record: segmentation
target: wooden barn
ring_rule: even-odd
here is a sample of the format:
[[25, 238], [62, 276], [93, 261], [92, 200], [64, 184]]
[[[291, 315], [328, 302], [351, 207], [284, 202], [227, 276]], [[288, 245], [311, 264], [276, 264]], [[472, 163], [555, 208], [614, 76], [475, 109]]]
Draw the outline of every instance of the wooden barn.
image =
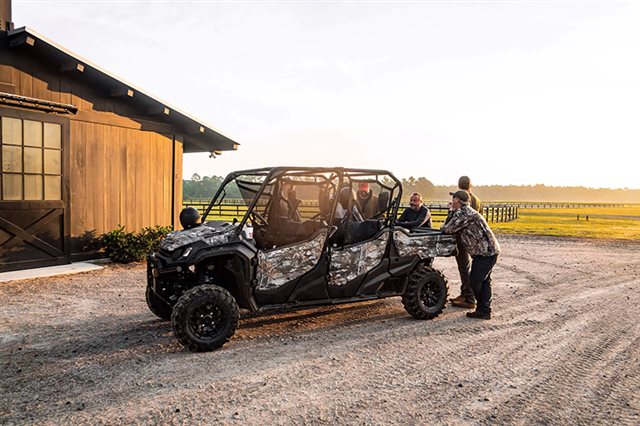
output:
[[218, 155], [221, 151], [237, 149], [237, 143], [195, 118], [174, 108], [58, 45], [29, 28], [12, 28], [10, 1], [2, 0], [0, 8], [0, 163], [0, 272], [66, 263], [96, 256], [91, 241], [121, 224], [131, 231], [147, 226], [177, 224], [182, 198], [182, 155], [187, 152], [210, 152]]

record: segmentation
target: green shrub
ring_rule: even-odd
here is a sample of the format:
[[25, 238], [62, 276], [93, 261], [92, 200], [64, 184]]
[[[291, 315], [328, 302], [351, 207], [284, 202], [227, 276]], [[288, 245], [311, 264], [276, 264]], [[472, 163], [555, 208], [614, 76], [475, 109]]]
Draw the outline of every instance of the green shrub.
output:
[[143, 261], [148, 254], [157, 250], [161, 241], [167, 233], [172, 232], [172, 227], [159, 226], [143, 228], [139, 233], [124, 231], [124, 226], [119, 225], [117, 228], [103, 235], [100, 239], [101, 245], [107, 255], [113, 262], [120, 263], [127, 263], [135, 261]]

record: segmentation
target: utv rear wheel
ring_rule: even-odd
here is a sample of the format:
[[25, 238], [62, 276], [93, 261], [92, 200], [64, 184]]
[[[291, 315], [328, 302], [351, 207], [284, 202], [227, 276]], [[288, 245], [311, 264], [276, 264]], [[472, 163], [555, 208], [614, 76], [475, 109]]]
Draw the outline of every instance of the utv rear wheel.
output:
[[209, 351], [219, 348], [234, 335], [239, 319], [239, 311], [235, 299], [227, 290], [215, 285], [202, 285], [194, 288], [184, 293], [173, 308], [172, 323], [175, 336], [181, 344], [191, 351]]
[[171, 320], [172, 310], [171, 306], [154, 293], [152, 289], [147, 286], [146, 291], [146, 301], [149, 308], [153, 314], [160, 318], [164, 320]]
[[405, 309], [409, 314], [418, 319], [432, 319], [438, 316], [442, 311], [446, 303], [448, 294], [448, 284], [446, 279], [440, 271], [426, 266], [421, 266], [414, 270], [409, 276], [408, 281], [402, 300]]

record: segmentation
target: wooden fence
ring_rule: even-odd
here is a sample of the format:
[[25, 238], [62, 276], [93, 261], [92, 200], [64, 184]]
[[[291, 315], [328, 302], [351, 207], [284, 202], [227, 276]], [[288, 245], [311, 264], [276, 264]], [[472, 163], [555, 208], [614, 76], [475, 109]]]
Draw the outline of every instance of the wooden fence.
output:
[[[507, 204], [486, 204], [483, 208], [482, 214], [488, 222], [493, 223], [512, 221], [518, 217], [519, 206]], [[240, 200], [237, 202], [226, 203], [213, 207], [206, 220], [233, 220], [234, 217], [240, 220], [245, 214], [247, 210], [247, 206]], [[448, 213], [448, 205], [445, 203], [437, 204], [424, 204], [430, 209], [434, 222], [444, 222]], [[189, 206], [198, 209], [202, 215], [210, 202], [201, 200], [183, 200], [183, 208]], [[299, 208], [300, 213], [303, 218], [309, 218], [316, 214], [318, 210], [317, 205], [309, 204], [302, 204]], [[407, 204], [401, 204], [400, 211], [401, 212], [410, 205]]]
[[[507, 204], [485, 204], [481, 212], [487, 221], [491, 223], [508, 222], [518, 218], [519, 208], [518, 206], [514, 206]], [[430, 210], [434, 221], [439, 222], [444, 222], [448, 214], [448, 203], [440, 203], [438, 204], [425, 204]], [[408, 204], [401, 204], [401, 210], [409, 206]]]
[[635, 204], [623, 203], [587, 203], [565, 202], [542, 202], [520, 201], [511, 201], [503, 203], [495, 202], [490, 203], [487, 205], [507, 205], [516, 206], [522, 208], [604, 208], [627, 207], [632, 206]]

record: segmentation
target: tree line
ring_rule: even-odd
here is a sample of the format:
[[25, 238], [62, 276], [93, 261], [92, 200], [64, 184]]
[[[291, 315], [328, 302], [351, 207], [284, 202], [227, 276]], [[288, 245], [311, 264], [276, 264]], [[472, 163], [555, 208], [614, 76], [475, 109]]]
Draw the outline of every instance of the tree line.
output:
[[[518, 201], [551, 202], [620, 203], [640, 203], [640, 189], [622, 189], [550, 186], [540, 184], [536, 185], [492, 185], [474, 186], [471, 191], [484, 201]], [[436, 201], [449, 200], [449, 193], [458, 189], [454, 186], [435, 185], [424, 177], [415, 178], [411, 177], [401, 180], [404, 194], [403, 199], [408, 199], [411, 193], [419, 192], [427, 202], [431, 200]], [[220, 176], [201, 176], [194, 174], [191, 179], [183, 180], [183, 199], [187, 200], [198, 199], [210, 199], [222, 182], [224, 178]]]

